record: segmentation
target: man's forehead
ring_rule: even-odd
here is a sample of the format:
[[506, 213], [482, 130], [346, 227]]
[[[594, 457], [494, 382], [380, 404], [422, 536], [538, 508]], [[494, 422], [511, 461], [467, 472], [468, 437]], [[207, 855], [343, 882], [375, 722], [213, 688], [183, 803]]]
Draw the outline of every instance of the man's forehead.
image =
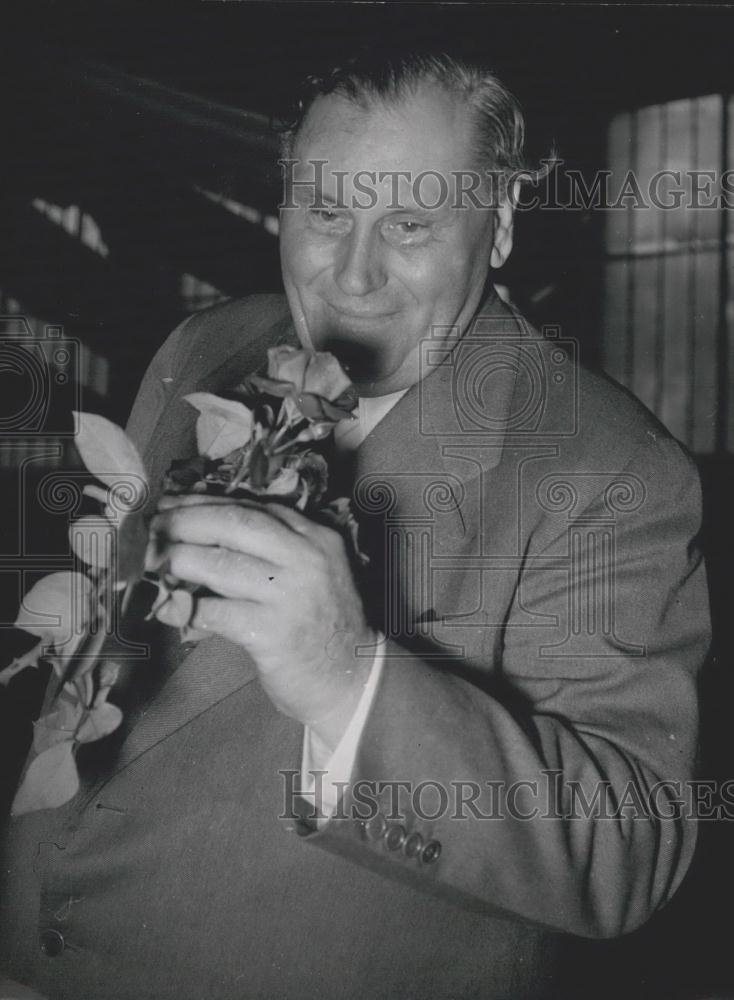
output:
[[300, 161], [295, 168], [296, 174], [311, 169], [308, 161], [319, 159], [329, 161], [325, 171], [342, 170], [351, 176], [360, 171], [439, 171], [443, 174], [476, 167], [472, 140], [473, 134], [467, 107], [445, 88], [435, 84], [423, 84], [414, 92], [395, 98], [372, 97], [359, 102], [338, 94], [325, 95], [317, 98], [308, 113], [294, 143], [293, 156]]

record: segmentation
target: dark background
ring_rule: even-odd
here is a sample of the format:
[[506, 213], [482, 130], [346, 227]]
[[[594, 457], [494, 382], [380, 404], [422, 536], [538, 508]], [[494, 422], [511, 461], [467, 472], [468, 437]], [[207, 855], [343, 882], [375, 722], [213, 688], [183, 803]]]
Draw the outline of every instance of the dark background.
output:
[[[441, 42], [486, 59], [515, 92], [528, 112], [529, 153], [537, 160], [555, 143], [566, 164], [589, 171], [604, 165], [608, 123], [617, 112], [678, 98], [730, 91], [732, 74], [732, 15], [725, 9], [504, 5], [177, 3], [175, 10], [143, 4], [72, 5], [52, 2], [3, 12], [3, 153], [0, 164], [3, 203], [0, 284], [28, 313], [61, 324], [109, 357], [115, 372], [108, 406], [124, 414], [151, 349], [185, 312], [177, 282], [182, 271], [192, 272], [228, 296], [279, 287], [276, 241], [204, 199], [194, 188], [206, 188], [272, 213], [278, 200], [280, 176], [273, 151], [257, 122], [244, 138], [219, 109], [240, 108], [269, 117], [287, 112], [294, 85], [303, 75], [361, 44]], [[535, 287], [549, 284], [556, 290], [534, 319], [563, 323], [565, 333], [585, 340], [587, 362], [599, 355], [602, 221], [573, 211], [520, 214], [516, 247], [504, 278], [526, 308]], [[112, 251], [106, 265], [83, 252], [28, 205], [33, 196], [60, 205], [78, 204], [98, 222]]]
[[[358, 44], [391, 40], [411, 44], [438, 40], [485, 58], [517, 94], [527, 111], [530, 154], [540, 159], [554, 143], [566, 163], [588, 172], [608, 165], [608, 125], [621, 112], [717, 93], [726, 101], [734, 88], [734, 13], [726, 8], [616, 7], [525, 5], [178, 4], [170, 9], [143, 4], [100, 3], [83, 7], [58, 2], [2, 12], [2, 95], [0, 102], [0, 313], [27, 315], [37, 338], [50, 323], [82, 342], [85, 361], [79, 381], [83, 407], [123, 421], [145, 366], [165, 335], [189, 311], [218, 297], [280, 288], [276, 241], [262, 221], [277, 214], [279, 176], [269, 120], [286, 114], [294, 84], [304, 73], [338, 59]], [[584, 945], [573, 960], [580, 991], [591, 997], [699, 997], [734, 994], [729, 907], [734, 875], [734, 823], [702, 823], [697, 858], [677, 898], [644, 929], [619, 942]], [[605, 221], [601, 212], [534, 212], [517, 217], [516, 249], [500, 278], [534, 322], [560, 324], [563, 334], [579, 339], [587, 364], [600, 365], [605, 357]], [[733, 777], [730, 580], [732, 477], [730, 448], [724, 433], [697, 455], [705, 487], [705, 534], [715, 627], [715, 650], [702, 680], [703, 728], [701, 775], [719, 781]], [[18, 536], [30, 529], [18, 521], [29, 484], [18, 486], [18, 461], [6, 454], [0, 560], [2, 619], [10, 623], [30, 577], [17, 575]], [[716, 331], [718, 378], [709, 388], [719, 427], [727, 423], [732, 313], [730, 223], [722, 216], [721, 297]], [[2, 792], [8, 797], [37, 694], [36, 681], [18, 678], [0, 697], [4, 735]], [[44, 572], [42, 554], [63, 559], [65, 535], [40, 517], [30, 533], [38, 573]], [[70, 429], [68, 395], [56, 394], [43, 432], [51, 438]], [[0, 382], [0, 411], [13, 414], [20, 389], [12, 381]], [[83, 214], [95, 220], [107, 251], [104, 256], [80, 230]], [[33, 204], [78, 209], [63, 225]], [[222, 198], [260, 213], [260, 222], [235, 215]], [[724, 114], [721, 142], [732, 149], [730, 121]], [[6, 629], [8, 656], [23, 638]], [[34, 489], [45, 470], [34, 467], [30, 482]]]

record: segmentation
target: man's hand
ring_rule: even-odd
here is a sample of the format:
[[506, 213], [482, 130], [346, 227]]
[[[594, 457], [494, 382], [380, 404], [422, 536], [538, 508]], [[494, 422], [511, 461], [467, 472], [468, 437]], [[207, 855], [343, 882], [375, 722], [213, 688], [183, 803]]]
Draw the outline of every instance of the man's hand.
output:
[[[263, 688], [278, 709], [309, 726], [328, 747], [334, 750], [356, 707], [372, 662], [370, 655], [356, 657], [356, 646], [373, 645], [377, 639], [367, 624], [341, 536], [332, 529], [317, 524], [297, 512], [280, 504], [242, 506], [220, 498], [191, 496], [164, 498], [151, 524], [150, 569], [167, 562], [170, 573], [181, 580], [204, 587], [220, 596], [198, 598], [191, 626], [214, 632], [242, 645], [255, 661]], [[166, 623], [165, 604], [157, 616]]]

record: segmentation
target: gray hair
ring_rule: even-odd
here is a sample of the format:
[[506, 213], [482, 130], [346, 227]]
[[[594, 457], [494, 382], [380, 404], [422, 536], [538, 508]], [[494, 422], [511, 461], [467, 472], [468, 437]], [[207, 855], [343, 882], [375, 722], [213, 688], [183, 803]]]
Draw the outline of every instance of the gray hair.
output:
[[282, 157], [290, 159], [296, 136], [311, 106], [318, 96], [338, 94], [366, 109], [375, 102], [393, 104], [415, 93], [422, 84], [437, 83], [461, 99], [471, 109], [475, 149], [482, 169], [513, 175], [538, 176], [524, 160], [525, 121], [519, 102], [506, 86], [490, 71], [481, 65], [440, 52], [403, 51], [398, 53], [360, 53], [326, 75], [307, 77], [297, 98], [296, 109], [291, 121], [282, 128]]

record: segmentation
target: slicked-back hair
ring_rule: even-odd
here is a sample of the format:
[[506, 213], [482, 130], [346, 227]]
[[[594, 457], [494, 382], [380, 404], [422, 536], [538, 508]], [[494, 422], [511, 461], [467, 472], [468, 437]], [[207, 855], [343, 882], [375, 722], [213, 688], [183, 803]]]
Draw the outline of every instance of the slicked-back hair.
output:
[[478, 168], [509, 174], [533, 173], [524, 159], [525, 121], [519, 102], [503, 83], [490, 71], [478, 63], [441, 52], [404, 51], [396, 52], [359, 52], [324, 76], [312, 75], [306, 78], [298, 94], [294, 111], [290, 121], [281, 126], [283, 158], [291, 158], [296, 137], [312, 104], [319, 96], [333, 94], [346, 98], [365, 110], [378, 103], [394, 105], [415, 94], [422, 85], [438, 83], [470, 109]]

